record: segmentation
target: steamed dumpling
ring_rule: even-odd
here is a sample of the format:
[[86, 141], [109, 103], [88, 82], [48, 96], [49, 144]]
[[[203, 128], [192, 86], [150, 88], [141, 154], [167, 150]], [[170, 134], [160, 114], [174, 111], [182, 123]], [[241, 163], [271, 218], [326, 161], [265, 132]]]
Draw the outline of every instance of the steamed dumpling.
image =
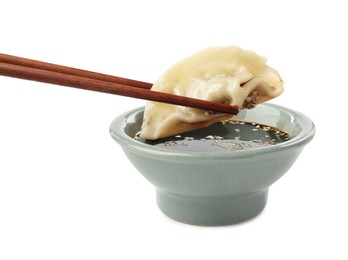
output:
[[[233, 46], [227, 47], [209, 48], [195, 54], [179, 62], [167, 70], [158, 80], [153, 86], [151, 90], [162, 92], [233, 105], [243, 108], [251, 108], [260, 103], [264, 102], [280, 95], [283, 91], [283, 81], [276, 70], [266, 65], [266, 59], [251, 51], [246, 50]], [[212, 113], [203, 110], [187, 107], [156, 102], [148, 101], [145, 108], [141, 134], [142, 138], [153, 140], [174, 135], [210, 125], [214, 123], [231, 117], [231, 115]]]

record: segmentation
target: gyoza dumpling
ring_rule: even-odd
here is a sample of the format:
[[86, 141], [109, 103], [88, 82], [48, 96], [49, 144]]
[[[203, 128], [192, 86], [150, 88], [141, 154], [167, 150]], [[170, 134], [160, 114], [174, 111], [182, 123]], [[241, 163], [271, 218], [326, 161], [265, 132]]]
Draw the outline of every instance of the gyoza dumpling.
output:
[[[167, 70], [158, 80], [153, 86], [152, 90], [178, 95], [238, 106], [240, 109], [245, 108], [251, 108], [258, 104], [271, 99], [279, 95], [283, 92], [283, 81], [276, 70], [266, 65], [266, 59], [251, 51], [246, 50], [233, 46], [227, 47], [209, 48], [195, 54], [179, 62]], [[231, 117], [231, 115], [212, 113], [198, 109], [150, 101], [148, 101], [145, 108], [141, 134], [142, 138], [153, 140], [174, 135], [210, 125], [214, 123]]]

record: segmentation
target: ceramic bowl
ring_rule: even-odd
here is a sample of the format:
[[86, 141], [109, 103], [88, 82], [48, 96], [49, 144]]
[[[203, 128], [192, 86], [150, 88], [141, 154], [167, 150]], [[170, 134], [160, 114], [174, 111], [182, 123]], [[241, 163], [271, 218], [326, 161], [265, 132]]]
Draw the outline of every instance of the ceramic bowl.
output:
[[278, 144], [255, 149], [236, 151], [206, 152], [172, 150], [165, 147], [157, 147], [134, 140], [135, 134], [140, 131], [143, 115], [143, 108], [134, 109], [119, 116], [113, 121], [110, 127], [110, 133], [112, 137], [123, 149], [130, 161], [145, 178], [155, 186], [156, 190], [157, 205], [164, 214], [175, 220], [190, 224], [208, 226], [228, 225], [244, 221], [253, 218], [263, 210], [267, 202], [267, 196], [269, 187], [290, 169], [306, 144], [310, 142], [315, 133], [315, 126], [309, 118], [301, 113], [284, 107], [272, 104], [262, 104], [253, 109], [241, 111], [234, 119], [254, 122], [275, 127], [284, 131], [291, 135], [291, 140]]

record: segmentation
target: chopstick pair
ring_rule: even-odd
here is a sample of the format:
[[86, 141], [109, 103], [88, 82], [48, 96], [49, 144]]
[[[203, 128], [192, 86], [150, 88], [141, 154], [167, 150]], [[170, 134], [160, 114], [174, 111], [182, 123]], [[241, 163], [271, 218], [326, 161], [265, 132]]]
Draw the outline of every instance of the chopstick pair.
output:
[[104, 74], [90, 71], [33, 60], [0, 53], [0, 75], [17, 78], [65, 86], [94, 91], [130, 97], [160, 102], [183, 106], [192, 107], [222, 113], [232, 114], [236, 115], [239, 111], [238, 107], [225, 104], [218, 103], [159, 92], [150, 90], [152, 84], [145, 82], [119, 77]]

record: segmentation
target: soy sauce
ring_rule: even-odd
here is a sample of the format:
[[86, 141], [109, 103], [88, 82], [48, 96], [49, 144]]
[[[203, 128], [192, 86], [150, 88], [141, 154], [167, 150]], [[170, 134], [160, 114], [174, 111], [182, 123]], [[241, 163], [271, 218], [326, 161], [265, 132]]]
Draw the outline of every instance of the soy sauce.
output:
[[230, 120], [226, 120], [207, 127], [166, 138], [164, 138], [154, 141], [142, 139], [139, 132], [135, 137], [135, 140], [151, 145], [175, 150], [194, 151], [206, 152], [215, 151], [237, 151], [258, 148], [273, 145], [287, 141], [292, 138], [287, 133], [273, 127], [252, 122], [247, 122]]

